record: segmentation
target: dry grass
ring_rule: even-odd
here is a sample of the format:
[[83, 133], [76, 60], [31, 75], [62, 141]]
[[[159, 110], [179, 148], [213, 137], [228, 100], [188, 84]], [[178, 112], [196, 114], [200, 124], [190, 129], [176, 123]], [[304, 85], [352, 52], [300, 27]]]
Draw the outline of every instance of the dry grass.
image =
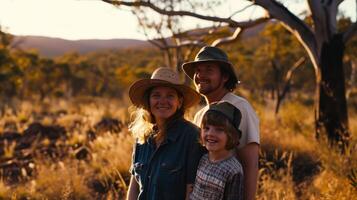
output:
[[[111, 192], [114, 194], [102, 194], [95, 189], [92, 183], [99, 183], [99, 186], [115, 188], [111, 185], [118, 184], [122, 191], [120, 192], [121, 197], [126, 190], [126, 181], [131, 160], [131, 154], [133, 141], [126, 128], [117, 134], [108, 132], [98, 136], [94, 141], [89, 141], [87, 137], [86, 131], [93, 130], [94, 125], [99, 122], [103, 117], [119, 119], [123, 122], [128, 122], [127, 106], [120, 100], [96, 99], [83, 98], [69, 101], [59, 100], [40, 102], [17, 102], [16, 106], [4, 108], [0, 122], [0, 132], [9, 131], [9, 127], [14, 131], [21, 132], [26, 129], [29, 124], [36, 121], [46, 125], [60, 125], [66, 128], [68, 138], [65, 144], [69, 147], [80, 145], [85, 145], [89, 150], [90, 156], [89, 160], [77, 160], [73, 151], [68, 152], [68, 156], [63, 159], [58, 159], [52, 160], [42, 156], [35, 157], [35, 166], [36, 174], [27, 181], [15, 185], [9, 186], [3, 181], [0, 182], [0, 199], [20, 199], [24, 198], [39, 199], [96, 199], [101, 198], [108, 199], [112, 198], [114, 199], [118, 198], [119, 190]], [[14, 144], [10, 144], [4, 146], [5, 154], [3, 157], [11, 158], [13, 154]], [[9, 126], [10, 122], [16, 125], [16, 128]]]
[[[85, 145], [89, 150], [90, 155], [88, 159], [82, 160], [76, 160], [74, 151], [70, 151], [65, 158], [52, 160], [41, 156], [35, 158], [35, 163], [36, 174], [15, 185], [9, 185], [0, 180], [0, 199], [19, 199], [23, 198], [40, 199], [112, 199], [123, 198], [127, 187], [133, 140], [125, 127], [118, 135], [110, 132], [99, 135], [95, 140], [90, 141], [86, 132], [93, 129], [94, 125], [104, 117], [118, 119], [126, 124], [129, 120], [128, 105], [128, 99], [119, 100], [86, 98], [80, 98], [71, 100], [54, 100], [42, 102], [25, 102], [14, 101], [11, 106], [6, 107], [1, 110], [0, 133], [12, 129], [19, 132], [25, 130], [30, 123], [38, 121], [44, 124], [56, 124], [66, 127], [68, 138], [65, 145], [71, 148], [77, 145]], [[348, 178], [353, 169], [357, 169], [357, 113], [350, 113], [350, 129], [352, 133], [351, 148], [344, 156], [329, 148], [324, 142], [317, 142], [314, 137], [313, 118], [313, 109], [309, 106], [305, 106], [297, 102], [284, 104], [278, 116], [273, 115], [273, 105], [253, 102], [261, 121], [261, 141], [260, 174], [259, 186], [257, 194], [258, 199], [354, 199], [357, 195], [357, 189], [351, 186], [351, 182]], [[14, 153], [14, 147], [10, 144], [5, 146], [5, 157], [12, 157]], [[192, 108], [187, 116], [191, 119], [198, 108]], [[96, 185], [100, 188], [95, 189], [92, 185]]]
[[351, 188], [350, 182], [347, 179], [337, 175], [332, 171], [328, 170], [325, 170], [320, 173], [318, 177], [314, 180], [313, 185], [314, 190], [312, 191], [311, 192], [311, 199], [326, 199], [330, 200], [334, 199], [345, 200], [350, 200], [357, 197], [356, 196], [357, 194], [356, 189]]
[[[275, 117], [271, 110], [265, 108], [265, 114], [261, 119], [261, 138], [262, 156], [260, 176], [260, 186], [258, 192], [258, 199], [354, 199], [357, 195], [357, 189], [351, 186], [351, 181], [347, 178], [352, 169], [357, 169], [356, 140], [357, 142], [356, 127], [355, 123], [351, 123], [357, 119], [357, 115], [350, 114], [351, 133], [352, 133], [350, 148], [345, 155], [340, 155], [339, 151], [330, 147], [323, 141], [316, 141], [314, 136], [313, 117], [313, 108], [295, 102], [284, 105], [278, 117]], [[292, 160], [286, 158], [288, 154]], [[264, 160], [265, 156], [269, 158]]]

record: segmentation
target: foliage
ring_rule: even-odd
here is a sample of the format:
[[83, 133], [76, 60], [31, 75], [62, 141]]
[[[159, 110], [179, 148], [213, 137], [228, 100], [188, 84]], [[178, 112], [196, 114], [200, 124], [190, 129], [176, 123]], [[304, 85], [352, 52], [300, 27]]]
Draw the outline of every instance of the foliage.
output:
[[[151, 72], [157, 67], [166, 65], [160, 52], [153, 47], [149, 48], [116, 50], [108, 50], [80, 55], [74, 51], [53, 59], [43, 58], [34, 51], [24, 51], [11, 47], [12, 36], [2, 31], [2, 38], [0, 48], [0, 93], [1, 98], [15, 97], [26, 98], [38, 97], [42, 99], [49, 97], [72, 97], [84, 95], [97, 96], [121, 96], [135, 79], [149, 77]], [[221, 48], [226, 50], [231, 60], [236, 66], [242, 87], [260, 96], [277, 96], [272, 94], [276, 89], [276, 79], [281, 82], [286, 72], [296, 60], [303, 55], [303, 51], [299, 43], [277, 22], [266, 24], [255, 33], [245, 36], [237, 43], [227, 45]], [[314, 93], [314, 74], [311, 63], [306, 63], [304, 67], [299, 68], [293, 76], [291, 91], [298, 91], [310, 93]], [[346, 74], [351, 74], [351, 79], [347, 80], [347, 86], [353, 93], [355, 85], [351, 72], [350, 63], [355, 60], [356, 55], [353, 44], [347, 50]], [[208, 43], [216, 37], [227, 36], [227, 30], [223, 30], [215, 35], [208, 35], [206, 39]], [[278, 61], [281, 67], [277, 77], [271, 65], [273, 59]], [[350, 24], [349, 19], [342, 18], [339, 25], [344, 28]]]
[[[260, 95], [265, 93], [273, 98], [276, 96], [277, 87], [281, 89], [287, 72], [299, 58], [304, 57], [304, 50], [294, 37], [283, 28], [281, 24], [273, 22], [265, 24], [264, 27], [259, 28], [259, 34], [251, 36], [243, 34], [241, 40], [234, 44], [230, 44], [223, 47], [228, 53], [237, 70], [239, 78], [241, 81], [241, 86], [252, 92]], [[314, 72], [311, 64], [307, 62], [294, 73], [291, 84], [292, 84], [292, 92], [314, 92]], [[272, 65], [273, 61], [279, 63], [278, 69], [274, 69]], [[274, 93], [271, 95], [270, 91]]]
[[0, 25], [0, 95], [15, 95], [14, 90], [17, 86], [18, 85], [17, 81], [20, 74], [21, 76], [21, 69], [20, 69], [15, 65], [12, 57], [11, 56], [11, 51], [10, 46], [12, 42], [13, 38], [13, 36], [2, 31]]
[[1, 31], [0, 56], [0, 96], [4, 98], [14, 97], [27, 98], [39, 97], [41, 99], [48, 97], [70, 97], [83, 95], [98, 96], [121, 96], [127, 87], [136, 79], [146, 77], [155, 68], [163, 63], [157, 50], [150, 48], [139, 49], [109, 50], [101, 52], [90, 53], [85, 55], [80, 55], [76, 53], [68, 53], [55, 59], [43, 58], [34, 51], [24, 51], [17, 49], [10, 49], [10, 45], [12, 41], [12, 36]]

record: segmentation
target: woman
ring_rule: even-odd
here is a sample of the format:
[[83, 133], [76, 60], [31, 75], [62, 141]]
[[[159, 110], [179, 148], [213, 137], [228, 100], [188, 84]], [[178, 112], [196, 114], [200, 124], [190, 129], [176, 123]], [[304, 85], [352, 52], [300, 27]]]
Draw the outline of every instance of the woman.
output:
[[131, 170], [131, 178], [128, 192], [127, 199], [147, 199], [151, 200], [171, 199], [183, 199], [187, 198], [189, 193], [192, 189], [192, 185], [195, 179], [196, 172], [199, 161], [203, 153], [203, 149], [198, 142], [199, 128], [184, 119], [184, 113], [186, 109], [198, 103], [200, 99], [200, 95], [191, 88], [180, 83], [178, 74], [169, 68], [158, 68], [153, 73], [150, 79], [143, 79], [136, 82], [132, 85], [129, 91], [129, 96], [132, 102], [137, 108], [134, 114], [134, 119], [128, 128], [136, 139]]

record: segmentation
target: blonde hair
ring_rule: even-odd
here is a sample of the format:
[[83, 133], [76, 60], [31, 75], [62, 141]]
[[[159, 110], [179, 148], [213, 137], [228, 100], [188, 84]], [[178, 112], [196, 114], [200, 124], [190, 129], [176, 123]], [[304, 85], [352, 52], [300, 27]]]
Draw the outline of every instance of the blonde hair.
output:
[[132, 134], [139, 144], [144, 144], [151, 133], [152, 133], [154, 124], [152, 122], [151, 124], [152, 118], [152, 117], [148, 111], [143, 108], [139, 108], [134, 106], [130, 109], [135, 109], [135, 110], [131, 112], [131, 116], [130, 117], [132, 122], [129, 125], [129, 130]]

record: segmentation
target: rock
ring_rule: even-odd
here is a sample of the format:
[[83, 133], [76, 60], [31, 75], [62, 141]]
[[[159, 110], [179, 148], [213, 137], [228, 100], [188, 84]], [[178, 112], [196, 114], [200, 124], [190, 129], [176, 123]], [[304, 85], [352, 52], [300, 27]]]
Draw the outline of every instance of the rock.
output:
[[75, 153], [74, 151], [76, 159], [81, 160], [90, 160], [91, 158], [91, 153], [90, 149], [85, 146], [82, 146], [76, 150], [75, 149]]
[[0, 142], [5, 140], [10, 141], [15, 141], [21, 138], [22, 134], [19, 133], [14, 131], [7, 131], [3, 132], [0, 136]]
[[121, 131], [123, 127], [123, 123], [120, 121], [116, 119], [108, 118], [104, 118], [94, 126], [95, 129], [97, 134], [101, 134], [106, 132], [117, 133], [121, 132]]
[[110, 184], [105, 181], [97, 180], [99, 179], [95, 179], [89, 182], [90, 189], [91, 188], [96, 192], [102, 194], [103, 194], [107, 193], [110, 189]]
[[90, 141], [94, 141], [96, 138], [96, 134], [93, 130], [89, 130], [86, 132], [87, 136], [87, 140]]
[[43, 136], [53, 141], [54, 140], [58, 140], [60, 138], [66, 138], [66, 131], [64, 127], [56, 125], [52, 126], [44, 126], [42, 131]]
[[21, 181], [25, 179], [33, 174], [33, 162], [31, 165], [29, 161], [25, 161], [14, 159], [12, 159], [7, 161], [0, 164], [1, 174], [1, 175], [6, 183], [10, 185], [19, 183]]
[[4, 130], [7, 131], [13, 131], [13, 132], [17, 131], [17, 125], [15, 121], [6, 121], [4, 125]]
[[4, 155], [5, 151], [5, 148], [7, 148], [11, 146], [16, 144], [20, 139], [22, 135], [20, 133], [16, 132], [6, 131], [0, 135], [0, 154], [1, 156]]

